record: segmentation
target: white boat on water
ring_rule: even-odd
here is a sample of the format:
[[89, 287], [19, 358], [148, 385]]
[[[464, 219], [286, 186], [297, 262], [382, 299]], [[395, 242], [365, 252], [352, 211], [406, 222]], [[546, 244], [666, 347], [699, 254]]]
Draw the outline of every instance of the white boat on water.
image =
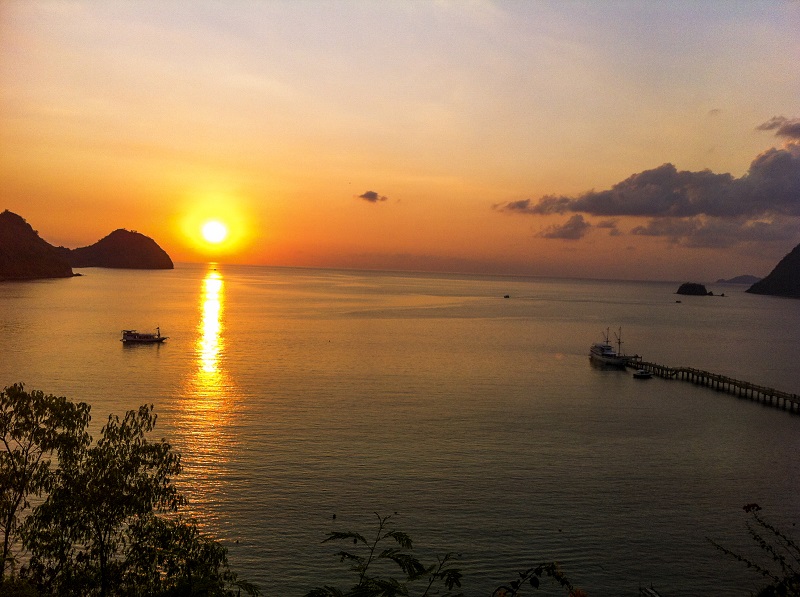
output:
[[629, 359], [621, 353], [621, 328], [619, 334], [615, 334], [617, 338], [617, 350], [612, 346], [609, 339], [609, 330], [607, 329], [603, 336], [604, 338], [603, 342], [598, 342], [591, 345], [589, 355], [591, 359], [605, 365], [620, 367], [624, 367]]
[[127, 344], [144, 344], [163, 343], [168, 337], [160, 335], [160, 328], [156, 327], [156, 333], [141, 333], [134, 330], [123, 330], [121, 341]]
[[650, 371], [643, 369], [639, 369], [633, 373], [633, 378], [638, 379], [649, 379], [653, 377], [653, 375]]

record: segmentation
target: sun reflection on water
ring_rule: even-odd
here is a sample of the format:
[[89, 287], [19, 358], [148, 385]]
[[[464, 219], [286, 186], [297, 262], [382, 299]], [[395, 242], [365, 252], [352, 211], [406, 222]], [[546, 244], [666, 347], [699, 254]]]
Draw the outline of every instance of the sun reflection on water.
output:
[[231, 429], [233, 406], [236, 399], [236, 391], [225, 365], [224, 311], [225, 289], [223, 276], [212, 264], [202, 281], [199, 297], [199, 320], [195, 345], [196, 366], [193, 373], [187, 380], [177, 428], [180, 436], [180, 447], [183, 457], [185, 490], [190, 500], [189, 512], [206, 522], [211, 522], [217, 518], [214, 505], [218, 500], [223, 481], [222, 477], [235, 442]]
[[198, 340], [198, 349], [200, 356], [201, 377], [207, 378], [204, 385], [213, 386], [218, 386], [219, 366], [218, 362], [221, 349], [221, 324], [223, 285], [222, 276], [213, 268], [208, 273], [203, 282], [202, 307], [201, 334]]

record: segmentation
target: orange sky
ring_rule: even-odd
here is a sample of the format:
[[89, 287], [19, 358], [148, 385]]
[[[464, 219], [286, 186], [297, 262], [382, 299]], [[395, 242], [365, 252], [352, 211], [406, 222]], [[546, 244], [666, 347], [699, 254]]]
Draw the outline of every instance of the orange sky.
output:
[[[214, 260], [234, 263], [707, 281], [748, 273], [762, 276], [800, 240], [800, 136], [793, 127], [800, 115], [800, 2], [494, 2], [477, 0], [458, 2], [51, 2], [0, 0], [0, 207], [21, 214], [48, 242], [73, 247], [90, 244], [120, 226], [152, 236], [177, 262]], [[228, 240], [213, 247], [201, 240], [200, 225], [213, 217], [229, 226]], [[635, 174], [651, 172], [613, 194], [603, 194]], [[780, 189], [763, 180], [781, 162]], [[555, 212], [540, 201], [547, 196], [562, 199]], [[678, 175], [657, 168], [672, 163]]]

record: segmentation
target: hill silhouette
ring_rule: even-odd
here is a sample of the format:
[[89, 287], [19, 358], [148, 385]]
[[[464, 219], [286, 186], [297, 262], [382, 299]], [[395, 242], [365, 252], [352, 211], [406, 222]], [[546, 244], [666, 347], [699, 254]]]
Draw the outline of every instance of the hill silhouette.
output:
[[174, 265], [170, 257], [153, 239], [137, 232], [119, 228], [92, 245], [75, 249], [54, 246], [43, 240], [33, 228], [20, 216], [6, 209], [0, 215], [0, 280], [28, 280], [46, 278], [60, 278], [74, 276], [72, 268], [96, 267], [138, 269], [173, 269]]
[[64, 247], [58, 249], [66, 258], [71, 266], [77, 268], [94, 267], [140, 269], [173, 269], [174, 265], [168, 254], [151, 238], [137, 232], [123, 229], [117, 229], [92, 245], [71, 250]]
[[751, 285], [761, 280], [759, 277], [750, 275], [741, 275], [733, 278], [727, 279], [718, 279], [716, 283], [729, 284], [747, 284]]
[[65, 257], [54, 247], [41, 238], [35, 230], [20, 216], [6, 209], [0, 215], [0, 280], [26, 280], [48, 278], [63, 278], [73, 276], [73, 271]]
[[778, 263], [769, 275], [760, 281], [752, 285], [746, 292], [760, 294], [789, 297], [792, 298], [800, 298], [800, 245], [798, 245]]

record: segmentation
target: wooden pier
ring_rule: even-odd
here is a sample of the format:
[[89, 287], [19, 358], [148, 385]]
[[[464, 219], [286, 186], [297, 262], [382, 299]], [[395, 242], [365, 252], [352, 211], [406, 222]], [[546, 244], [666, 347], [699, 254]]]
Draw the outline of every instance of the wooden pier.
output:
[[800, 413], [800, 395], [787, 393], [773, 388], [763, 386], [698, 369], [685, 367], [674, 368], [659, 364], [642, 360], [640, 356], [628, 358], [626, 363], [627, 367], [647, 370], [655, 376], [667, 379], [677, 379], [708, 387], [717, 391], [724, 392], [777, 407], [792, 412]]

